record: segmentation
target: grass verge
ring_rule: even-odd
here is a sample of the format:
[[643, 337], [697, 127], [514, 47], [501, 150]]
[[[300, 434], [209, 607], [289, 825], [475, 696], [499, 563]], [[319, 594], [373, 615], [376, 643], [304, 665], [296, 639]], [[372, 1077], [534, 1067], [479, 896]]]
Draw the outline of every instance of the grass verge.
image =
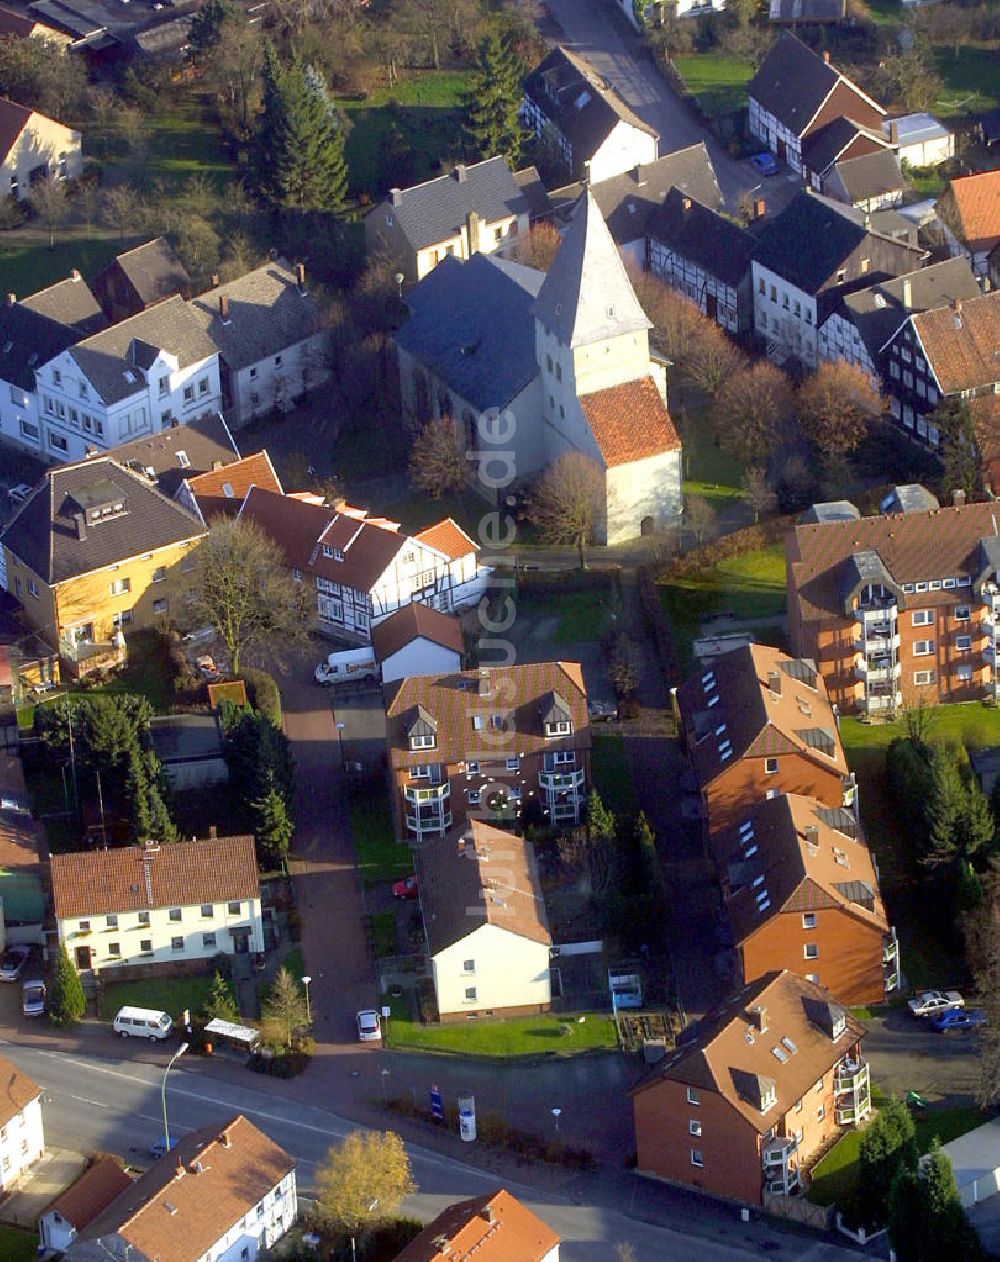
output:
[[708, 418], [706, 406], [698, 406], [685, 413], [678, 423], [683, 442], [684, 476], [683, 491], [685, 495], [700, 495], [707, 499], [718, 512], [740, 499], [743, 467], [737, 459], [725, 451], [716, 443], [712, 425]]
[[410, 847], [395, 840], [388, 803], [379, 798], [372, 801], [358, 801], [351, 805], [351, 823], [359, 874], [364, 885], [371, 886], [381, 881], [392, 880], [409, 875], [413, 870], [413, 858]]
[[371, 917], [371, 939], [373, 952], [376, 958], [381, 959], [396, 955], [396, 944], [395, 915], [392, 910], [374, 912]]
[[934, 50], [935, 67], [945, 86], [931, 110], [936, 117], [953, 117], [984, 112], [1000, 106], [1000, 55], [995, 44], [967, 44], [961, 48], [957, 60], [951, 47], [940, 47]]
[[711, 569], [665, 581], [660, 586], [661, 603], [671, 622], [684, 665], [689, 669], [692, 661], [691, 643], [701, 632], [701, 625], [711, 615], [724, 612], [738, 619], [763, 618], [781, 619], [786, 609], [785, 551], [782, 543], [731, 558]]
[[99, 1005], [99, 1016], [104, 1020], [112, 1020], [122, 1006], [129, 1005], [167, 1012], [177, 1024], [186, 1008], [193, 1012], [202, 1010], [208, 1000], [212, 983], [212, 973], [189, 977], [156, 977], [111, 983], [102, 988]]
[[38, 1256], [38, 1238], [36, 1233], [9, 1226], [4, 1224], [0, 1224], [0, 1256], [7, 1262], [33, 1262]]
[[593, 782], [605, 806], [619, 816], [634, 814], [637, 808], [637, 800], [631, 768], [622, 735], [618, 734], [592, 732], [592, 765]]
[[548, 1015], [499, 1021], [480, 1019], [453, 1024], [422, 1024], [405, 1015], [397, 1016], [396, 1004], [385, 1031], [386, 1045], [390, 1048], [461, 1054], [468, 1057], [513, 1058], [552, 1054], [567, 1056], [598, 1050], [612, 1050], [618, 1047], [617, 1031], [612, 1018], [602, 1014], [588, 1014], [582, 1023], [577, 1017]]

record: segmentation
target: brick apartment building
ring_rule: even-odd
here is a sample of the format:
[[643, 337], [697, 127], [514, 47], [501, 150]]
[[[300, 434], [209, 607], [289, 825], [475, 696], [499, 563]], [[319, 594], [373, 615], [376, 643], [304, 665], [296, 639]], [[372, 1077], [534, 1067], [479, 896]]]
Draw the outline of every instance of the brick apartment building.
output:
[[816, 662], [831, 700], [843, 711], [874, 713], [917, 702], [962, 701], [996, 694], [997, 621], [1000, 616], [1000, 536], [997, 532], [997, 505], [984, 503], [856, 520], [797, 526], [786, 539], [789, 632], [793, 651]]
[[787, 969], [826, 987], [848, 1006], [879, 1002], [899, 984], [898, 946], [880, 895], [877, 870], [853, 812], [843, 807], [826, 807], [812, 799], [792, 794], [763, 800], [748, 810], [742, 822], [713, 834], [710, 843], [732, 942], [739, 985], [751, 982], [774, 969]]
[[682, 741], [691, 760], [701, 792], [703, 817], [709, 834], [742, 821], [748, 807], [768, 797], [791, 793], [812, 797], [826, 807], [853, 807], [856, 795], [853, 775], [849, 772], [825, 684], [811, 661], [791, 657], [771, 647], [754, 644], [719, 656], [675, 690], [674, 702]]
[[578, 663], [548, 662], [406, 678], [385, 687], [392, 808], [397, 837], [414, 842], [464, 826], [469, 817], [500, 824], [516, 821], [531, 800], [539, 802], [544, 818], [555, 825], [577, 825], [589, 790], [591, 737], [582, 671]]
[[857, 1125], [871, 1110], [869, 1071], [860, 1051], [865, 1029], [831, 999], [828, 991], [788, 971], [767, 973], [706, 1017], [693, 1030], [691, 1038], [651, 1070], [633, 1091], [638, 1172], [751, 1204], [764, 1204], [765, 1194], [788, 1195], [801, 1188], [803, 1170], [846, 1126]]

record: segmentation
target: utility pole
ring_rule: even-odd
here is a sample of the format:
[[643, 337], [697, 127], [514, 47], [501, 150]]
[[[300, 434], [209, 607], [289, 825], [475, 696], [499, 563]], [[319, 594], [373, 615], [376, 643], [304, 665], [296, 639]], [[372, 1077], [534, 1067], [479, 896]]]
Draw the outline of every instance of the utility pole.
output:
[[100, 815], [102, 846], [103, 850], [107, 848], [107, 841], [103, 800], [102, 783], [99, 769], [95, 769]]
[[68, 728], [72, 783], [73, 787], [75, 820], [77, 827], [79, 827], [79, 802], [73, 731], [73, 722], [72, 707], [67, 693], [65, 700]]

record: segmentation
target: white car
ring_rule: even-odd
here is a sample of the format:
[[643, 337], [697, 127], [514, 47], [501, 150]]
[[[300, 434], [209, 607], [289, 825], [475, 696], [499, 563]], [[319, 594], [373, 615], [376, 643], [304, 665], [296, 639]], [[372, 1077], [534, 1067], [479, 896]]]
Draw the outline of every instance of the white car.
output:
[[0, 981], [9, 982], [16, 982], [19, 978], [30, 955], [30, 947], [20, 944], [16, 944], [7, 948], [0, 959]]
[[30, 980], [23, 983], [22, 994], [22, 1007], [23, 1015], [27, 1017], [43, 1016], [45, 1012], [46, 990], [45, 983], [40, 980]]
[[8, 489], [7, 494], [9, 499], [12, 504], [17, 505], [23, 504], [30, 494], [32, 488], [28, 484], [20, 483]]
[[381, 1028], [379, 1012], [372, 1010], [362, 1010], [357, 1013], [357, 1026], [359, 1040], [363, 1042], [376, 1041], [381, 1041]]
[[958, 991], [947, 991], [933, 990], [921, 993], [908, 1001], [908, 1007], [911, 1014], [916, 1017], [935, 1016], [942, 1012], [965, 1007], [965, 1000]]

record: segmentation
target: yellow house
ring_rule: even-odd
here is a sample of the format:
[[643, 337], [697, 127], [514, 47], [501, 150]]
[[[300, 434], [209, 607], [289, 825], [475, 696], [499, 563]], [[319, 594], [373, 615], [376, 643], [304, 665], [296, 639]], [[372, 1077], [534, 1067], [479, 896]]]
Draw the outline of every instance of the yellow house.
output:
[[146, 477], [121, 465], [106, 455], [48, 470], [0, 537], [0, 583], [23, 604], [25, 622], [61, 654], [73, 673], [79, 674], [114, 657], [123, 645], [122, 634], [166, 622], [175, 614], [182, 584], [195, 563], [195, 551], [206, 532], [205, 526], [177, 503], [165, 497]]
[[80, 133], [38, 112], [4, 98], [0, 98], [0, 197], [10, 196], [23, 201], [29, 197], [34, 182], [49, 177], [60, 180], [80, 177], [83, 169], [82, 145]]

